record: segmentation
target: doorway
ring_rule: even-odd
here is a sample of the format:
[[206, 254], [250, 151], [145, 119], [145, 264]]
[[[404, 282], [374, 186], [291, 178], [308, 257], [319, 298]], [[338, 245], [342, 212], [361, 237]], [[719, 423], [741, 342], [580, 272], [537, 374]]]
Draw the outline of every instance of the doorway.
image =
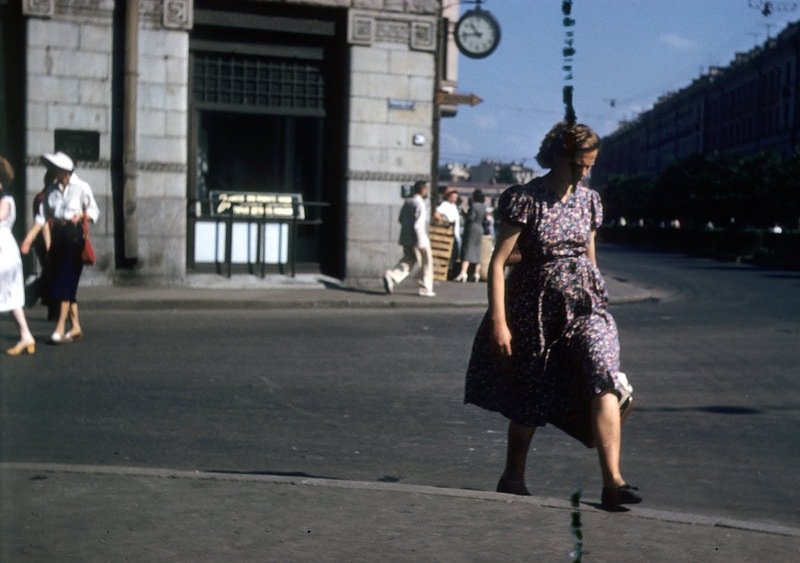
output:
[[[219, 191], [290, 194], [300, 194], [305, 203], [323, 202], [322, 178], [323, 158], [323, 119], [316, 117], [301, 117], [204, 111], [199, 113], [197, 155], [198, 162], [196, 183], [198, 200], [208, 201], [212, 192]], [[298, 227], [294, 251], [297, 262], [308, 265], [321, 263], [319, 233], [319, 226], [302, 226]]]
[[[285, 194], [303, 200], [305, 223], [297, 226], [291, 249], [300, 271], [318, 272], [340, 278], [344, 271], [346, 199], [346, 114], [347, 85], [346, 10], [327, 9], [313, 10], [243, 2], [227, 5], [222, 12], [215, 4], [199, 2], [195, 11], [195, 24], [190, 37], [190, 110], [188, 200], [197, 204], [189, 207], [189, 267], [201, 270], [210, 266], [194, 259], [195, 224], [214, 215], [208, 203], [218, 193], [259, 194]], [[249, 252], [241, 251], [239, 256], [248, 256], [237, 270], [253, 270]], [[248, 247], [263, 247], [261, 238]]]

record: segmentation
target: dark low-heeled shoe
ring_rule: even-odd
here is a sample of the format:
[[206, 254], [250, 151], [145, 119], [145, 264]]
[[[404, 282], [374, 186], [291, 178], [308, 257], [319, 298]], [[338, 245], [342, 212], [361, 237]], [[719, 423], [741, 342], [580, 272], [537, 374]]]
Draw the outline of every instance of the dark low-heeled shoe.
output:
[[601, 502], [602, 506], [607, 509], [614, 509], [619, 507], [624, 504], [639, 504], [643, 499], [638, 493], [638, 488], [629, 484], [625, 484], [617, 487], [603, 487], [602, 491]]
[[502, 493], [513, 494], [523, 496], [531, 496], [524, 483], [524, 481], [513, 482], [508, 480], [502, 475], [497, 485], [496, 491]]

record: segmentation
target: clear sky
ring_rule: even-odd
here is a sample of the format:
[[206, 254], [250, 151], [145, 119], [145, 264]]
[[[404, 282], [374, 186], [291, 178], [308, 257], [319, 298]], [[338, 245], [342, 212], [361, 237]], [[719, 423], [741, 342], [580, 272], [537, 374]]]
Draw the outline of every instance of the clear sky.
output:
[[[755, 0], [573, 0], [573, 11], [576, 54], [573, 63], [574, 106], [579, 120], [595, 128], [602, 136], [613, 132], [621, 120], [630, 119], [650, 108], [661, 95], [681, 89], [714, 66], [727, 66], [738, 52], [745, 52], [777, 35], [788, 23], [800, 20], [800, 1], [775, 1], [773, 14], [767, 17], [749, 4], [763, 4]], [[563, 116], [562, 89], [565, 83], [562, 69], [565, 29], [562, 24], [561, 0], [484, 0], [482, 7], [499, 19], [502, 37], [498, 49], [486, 59], [473, 60], [459, 54], [458, 93], [475, 93], [485, 101], [474, 107], [459, 105], [458, 116], [441, 121], [440, 161], [476, 163], [483, 159], [521, 162], [538, 170], [533, 157], [544, 134]], [[462, 12], [473, 7], [462, 0]]]

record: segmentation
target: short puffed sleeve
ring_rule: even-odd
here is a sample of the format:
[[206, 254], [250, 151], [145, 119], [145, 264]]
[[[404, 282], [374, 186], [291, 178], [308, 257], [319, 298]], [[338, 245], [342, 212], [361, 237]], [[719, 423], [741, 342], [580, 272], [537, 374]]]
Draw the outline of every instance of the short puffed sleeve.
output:
[[591, 230], [597, 230], [602, 225], [603, 217], [603, 211], [601, 199], [599, 193], [593, 190], [591, 192], [590, 204], [591, 210]]
[[503, 192], [498, 201], [496, 213], [501, 222], [510, 224], [521, 225], [527, 224], [533, 208], [533, 197], [524, 186], [512, 186]]

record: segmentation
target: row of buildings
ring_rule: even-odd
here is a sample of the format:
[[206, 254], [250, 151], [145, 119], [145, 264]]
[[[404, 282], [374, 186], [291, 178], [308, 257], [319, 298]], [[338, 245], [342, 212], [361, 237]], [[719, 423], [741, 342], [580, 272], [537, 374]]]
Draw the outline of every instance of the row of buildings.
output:
[[522, 163], [512, 162], [504, 162], [489, 160], [483, 160], [476, 165], [454, 162], [439, 167], [439, 182], [449, 183], [472, 182], [482, 184], [493, 184], [497, 183], [514, 184], [525, 184], [536, 176], [536, 172]]
[[727, 151], [750, 153], [772, 151], [785, 155], [793, 152], [800, 142], [800, 21], [787, 26], [780, 34], [748, 52], [738, 54], [727, 67], [714, 67], [681, 90], [662, 96], [649, 111], [642, 113], [634, 120], [622, 124], [617, 131], [603, 139], [603, 149], [591, 174], [594, 186], [603, 186], [611, 174], [638, 174], [655, 175], [673, 161], [695, 154], [707, 155]]
[[498, 197], [510, 186], [514, 184], [525, 184], [538, 175], [535, 171], [523, 163], [483, 160], [477, 164], [470, 165], [466, 163], [452, 162], [439, 166], [438, 177], [439, 190], [454, 188], [459, 194], [463, 209], [467, 208], [467, 203], [475, 190], [481, 190], [490, 209], [495, 205]]
[[30, 201], [42, 187], [41, 153], [63, 150], [77, 161], [77, 173], [92, 185], [102, 213], [91, 234], [99, 259], [91, 272], [94, 283], [190, 284], [208, 273], [239, 275], [286, 273], [289, 261], [299, 270], [344, 278], [373, 277], [396, 259], [402, 189], [417, 180], [435, 177], [438, 166], [438, 130], [440, 117], [454, 115], [455, 108], [444, 105], [442, 94], [454, 93], [457, 82], [457, 51], [451, 34], [461, 9], [455, 0], [0, 0], [0, 151], [14, 163], [19, 178], [11, 190], [21, 212], [16, 229], [20, 237], [31, 223]]

